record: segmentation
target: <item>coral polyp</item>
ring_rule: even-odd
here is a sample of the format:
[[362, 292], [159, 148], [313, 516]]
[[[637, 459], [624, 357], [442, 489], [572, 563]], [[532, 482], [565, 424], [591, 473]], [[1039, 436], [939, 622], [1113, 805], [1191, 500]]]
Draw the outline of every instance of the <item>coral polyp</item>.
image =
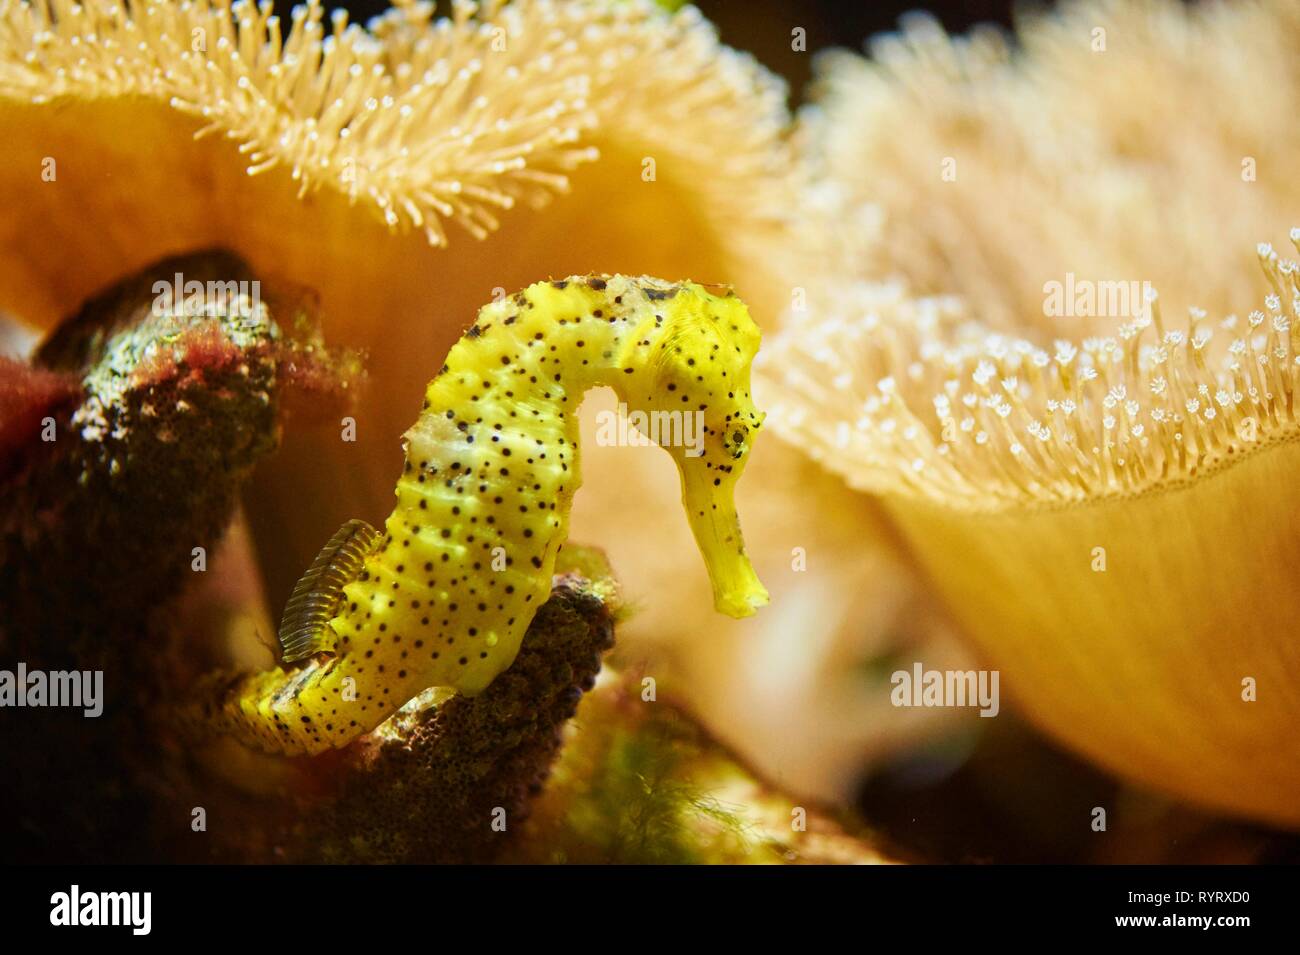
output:
[[[403, 0], [365, 27], [350, 23], [346, 9], [327, 12], [318, 0], [296, 5], [286, 24], [269, 3], [147, 0], [77, 3], [70, 0], [38, 0], [0, 5], [0, 100], [38, 107], [62, 100], [138, 98], [199, 120], [196, 136], [223, 136], [238, 143], [250, 176], [288, 167], [303, 196], [325, 187], [369, 208], [392, 229], [422, 231], [433, 245], [446, 245], [448, 220], [481, 239], [499, 226], [497, 215], [520, 204], [539, 205], [569, 188], [569, 173], [600, 156], [597, 148], [581, 141], [621, 109], [632, 123], [643, 108], [635, 102], [636, 86], [654, 75], [675, 110], [711, 111], [737, 142], [768, 139], [781, 114], [779, 87], [740, 56], [709, 61], [717, 43], [706, 23], [684, 14], [671, 22], [652, 3], [453, 2], [451, 17], [432, 22], [436, 5]], [[762, 99], [769, 122], [757, 127], [723, 114], [733, 96], [752, 92]], [[737, 150], [737, 164], [757, 165]], [[701, 68], [714, 74], [701, 83]]]
[[1243, 318], [1232, 314], [1213, 322], [1203, 309], [1193, 308], [1182, 328], [1163, 316], [1155, 290], [1132, 302], [1132, 316], [1113, 335], [1047, 342], [995, 331], [968, 317], [969, 309], [953, 297], [906, 297], [894, 286], [844, 283], [841, 301], [818, 320], [798, 324], [779, 339], [767, 367], [776, 381], [774, 415], [817, 457], [861, 489], [916, 497], [957, 509], [994, 510], [1009, 506], [1056, 506], [1177, 486], [1263, 447], [1295, 438], [1297, 426], [1294, 403], [1300, 371], [1300, 266], [1261, 243], [1259, 260], [1273, 292]]

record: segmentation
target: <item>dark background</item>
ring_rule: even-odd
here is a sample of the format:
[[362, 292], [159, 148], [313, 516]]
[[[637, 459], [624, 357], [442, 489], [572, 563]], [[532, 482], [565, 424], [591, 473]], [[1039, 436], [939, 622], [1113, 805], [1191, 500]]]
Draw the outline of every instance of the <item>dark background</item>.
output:
[[[842, 47], [861, 52], [865, 40], [873, 34], [897, 30], [899, 15], [922, 9], [938, 19], [950, 33], [963, 33], [976, 23], [995, 23], [1010, 27], [1013, 6], [1024, 6], [1008, 0], [861, 0], [699, 0], [694, 4], [717, 25], [723, 42], [754, 54], [763, 64], [786, 78], [791, 87], [792, 105], [799, 105], [817, 51], [830, 47]], [[801, 25], [807, 32], [807, 53], [795, 53], [790, 48], [791, 29]]]

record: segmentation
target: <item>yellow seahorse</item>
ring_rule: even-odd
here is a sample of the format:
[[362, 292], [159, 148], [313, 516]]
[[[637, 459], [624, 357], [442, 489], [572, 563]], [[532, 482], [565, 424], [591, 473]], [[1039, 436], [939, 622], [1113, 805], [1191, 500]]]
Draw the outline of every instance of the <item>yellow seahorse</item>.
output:
[[436, 685], [475, 695], [511, 664], [534, 614], [549, 594], [557, 553], [566, 538], [571, 501], [580, 483], [577, 408], [588, 388], [609, 385], [631, 413], [692, 415], [702, 423], [703, 441], [664, 447], [678, 464], [687, 516], [710, 576], [717, 611], [740, 618], [769, 600], [747, 557], [734, 504], [734, 491], [762, 418], [750, 398], [750, 367], [761, 337], [745, 306], [728, 288], [715, 294], [699, 284], [614, 275], [543, 282], [484, 307], [427, 388], [422, 413], [404, 436], [405, 466], [396, 488], [397, 503], [382, 532], [352, 520], [333, 537], [293, 591], [280, 631], [284, 667], [221, 682], [197, 716], [206, 726], [231, 733], [247, 744], [272, 753], [311, 754], [344, 745], [378, 725], [419, 692]]

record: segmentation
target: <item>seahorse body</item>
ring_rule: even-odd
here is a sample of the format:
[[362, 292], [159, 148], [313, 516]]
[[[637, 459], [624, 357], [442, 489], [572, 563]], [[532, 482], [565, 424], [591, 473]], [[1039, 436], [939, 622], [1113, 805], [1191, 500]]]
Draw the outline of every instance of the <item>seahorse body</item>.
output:
[[[303, 634], [302, 617], [285, 622], [297, 656], [316, 651], [304, 664], [228, 681], [202, 719], [270, 753], [302, 754], [341, 746], [374, 727], [427, 687], [444, 685], [474, 696], [513, 661], [529, 622], [549, 594], [557, 552], [566, 539], [571, 501], [580, 483], [577, 408], [589, 387], [610, 385], [631, 412], [701, 412], [704, 426], [703, 448], [666, 447], [680, 468], [686, 512], [711, 577], [717, 610], [744, 617], [768, 600], [745, 553], [733, 493], [762, 417], [750, 399], [750, 367], [761, 337], [744, 304], [729, 289], [718, 295], [695, 283], [672, 284], [648, 277], [591, 276], [539, 283], [483, 309], [427, 388], [422, 413], [404, 436], [405, 466], [396, 488], [397, 503], [379, 536], [341, 531], [307, 573], [323, 580], [342, 566], [352, 579], [312, 600], [313, 584], [299, 587], [294, 600], [322, 619], [316, 632]], [[360, 541], [371, 549], [340, 566], [329, 561]]]

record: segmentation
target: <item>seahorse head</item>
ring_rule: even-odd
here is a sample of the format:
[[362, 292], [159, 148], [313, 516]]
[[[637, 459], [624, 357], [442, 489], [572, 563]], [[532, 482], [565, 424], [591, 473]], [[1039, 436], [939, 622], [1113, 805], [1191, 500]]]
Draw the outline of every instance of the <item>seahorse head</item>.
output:
[[750, 396], [750, 367], [760, 345], [760, 332], [742, 301], [726, 288], [711, 289], [692, 283], [659, 286], [643, 284], [643, 292], [655, 305], [656, 323], [644, 372], [623, 387], [629, 406], [646, 412], [645, 420], [658, 432], [650, 435], [673, 456], [680, 473], [687, 516], [709, 572], [717, 610], [732, 616], [748, 616], [769, 600], [746, 554], [734, 502], [734, 489], [748, 461], [752, 444], [764, 418]]

